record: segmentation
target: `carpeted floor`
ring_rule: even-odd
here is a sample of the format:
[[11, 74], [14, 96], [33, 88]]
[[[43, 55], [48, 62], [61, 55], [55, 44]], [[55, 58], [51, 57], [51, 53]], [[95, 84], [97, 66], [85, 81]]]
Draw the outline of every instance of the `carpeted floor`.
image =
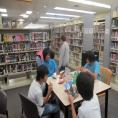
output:
[[[8, 104], [9, 118], [20, 118], [21, 110], [21, 105], [20, 100], [18, 94], [21, 93], [25, 95], [27, 95], [28, 90], [28, 86], [24, 87], [19, 88], [6, 91], [6, 92], [8, 96]], [[118, 118], [118, 92], [114, 91], [115, 90], [110, 90], [109, 95], [109, 107], [108, 118]], [[101, 98], [100, 99], [100, 103], [102, 115], [102, 118], [104, 118], [104, 97], [103, 97]]]

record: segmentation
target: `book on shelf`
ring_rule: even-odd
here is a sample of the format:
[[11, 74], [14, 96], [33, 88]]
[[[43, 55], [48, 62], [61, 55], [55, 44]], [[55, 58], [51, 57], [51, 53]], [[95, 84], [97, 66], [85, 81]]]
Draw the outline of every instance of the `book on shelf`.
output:
[[112, 19], [112, 27], [115, 28], [113, 27], [118, 27], [118, 19], [116, 18], [114, 19]]

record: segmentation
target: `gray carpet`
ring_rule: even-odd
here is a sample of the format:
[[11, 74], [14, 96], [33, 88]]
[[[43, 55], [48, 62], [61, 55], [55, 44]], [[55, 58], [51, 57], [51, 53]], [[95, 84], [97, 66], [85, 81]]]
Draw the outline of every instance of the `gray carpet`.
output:
[[[27, 95], [28, 90], [28, 86], [24, 87], [19, 88], [6, 91], [8, 96], [8, 104], [9, 118], [20, 118], [21, 110], [21, 105], [20, 100], [18, 94], [21, 93], [25, 95]], [[118, 118], [118, 92], [111, 90], [109, 93], [109, 107], [108, 118]], [[100, 99], [100, 103], [102, 115], [102, 118], [104, 118], [104, 97], [103, 97], [101, 98]]]

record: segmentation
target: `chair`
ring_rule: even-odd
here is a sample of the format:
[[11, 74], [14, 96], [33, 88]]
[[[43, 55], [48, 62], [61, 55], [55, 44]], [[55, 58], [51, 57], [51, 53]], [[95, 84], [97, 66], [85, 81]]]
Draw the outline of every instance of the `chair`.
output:
[[110, 84], [110, 80], [112, 76], [112, 71], [109, 69], [102, 66], [101, 67], [101, 71], [100, 76], [101, 74], [101, 80], [105, 83], [109, 85]]
[[[109, 85], [110, 85], [110, 80], [112, 76], [112, 71], [109, 69], [102, 66], [101, 65], [101, 70], [100, 74], [101, 78], [101, 81]], [[103, 93], [98, 95], [100, 96], [98, 97], [103, 96], [105, 95], [105, 93]]]
[[2, 90], [0, 90], [0, 114], [2, 115], [6, 115], [7, 118], [8, 118], [8, 114], [7, 105], [7, 97], [6, 93]]
[[26, 117], [27, 118], [40, 118], [37, 107], [34, 103], [27, 98], [20, 94], [19, 94], [21, 101], [22, 108], [24, 113]]

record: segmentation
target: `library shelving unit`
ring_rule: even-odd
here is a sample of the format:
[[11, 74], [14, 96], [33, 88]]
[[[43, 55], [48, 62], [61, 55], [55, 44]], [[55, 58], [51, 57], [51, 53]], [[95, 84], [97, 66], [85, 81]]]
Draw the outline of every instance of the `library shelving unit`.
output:
[[59, 57], [58, 53], [59, 55], [60, 43], [61, 45], [60, 40], [61, 35], [65, 35], [69, 44], [70, 48], [70, 58], [69, 67], [72, 69], [77, 69], [75, 68], [79, 65], [81, 65], [82, 47], [83, 49], [83, 24], [81, 23], [79, 24], [75, 24], [63, 26], [54, 28], [52, 31], [53, 43], [54, 41], [53, 45], [55, 45], [55, 49], [57, 56], [58, 59]]
[[114, 17], [112, 20], [112, 32], [111, 45], [111, 65], [110, 66], [114, 74], [114, 75], [118, 77], [118, 17]]
[[103, 60], [104, 50], [104, 46], [105, 32], [105, 20], [101, 20], [97, 21], [94, 25], [94, 39], [93, 37], [94, 50], [98, 50], [99, 52], [99, 60], [101, 65], [103, 65]]
[[36, 69], [36, 52], [43, 48], [47, 47], [49, 44], [48, 45], [49, 37], [49, 31], [47, 30], [34, 30], [16, 29], [1, 29], [0, 32], [0, 78], [5, 78], [5, 82], [7, 82], [8, 78], [14, 78], [18, 75], [23, 75], [23, 74], [27, 75], [27, 73], [32, 72], [34, 72]]

